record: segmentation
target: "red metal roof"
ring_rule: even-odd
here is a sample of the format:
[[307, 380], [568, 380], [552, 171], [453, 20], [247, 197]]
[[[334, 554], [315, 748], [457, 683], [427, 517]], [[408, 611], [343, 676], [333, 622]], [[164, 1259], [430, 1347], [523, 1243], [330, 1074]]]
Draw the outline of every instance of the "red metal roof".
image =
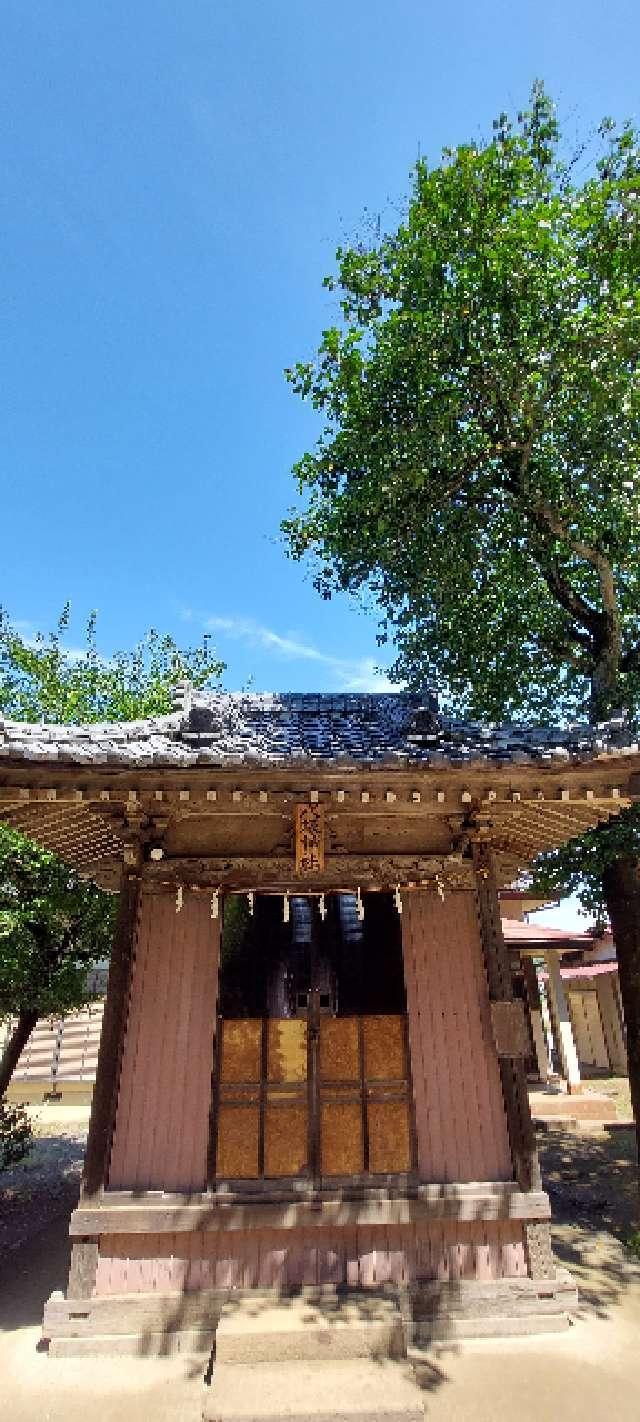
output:
[[560, 969], [562, 979], [587, 978], [591, 978], [599, 975], [612, 973], [617, 971], [618, 966], [616, 959], [604, 962], [595, 962], [590, 964], [578, 965], [574, 967], [565, 967]]
[[587, 932], [571, 932], [543, 924], [534, 924], [504, 917], [501, 921], [505, 940], [510, 945], [521, 947], [536, 947], [547, 948], [556, 947], [562, 950], [569, 948], [583, 949], [593, 947], [593, 937]]

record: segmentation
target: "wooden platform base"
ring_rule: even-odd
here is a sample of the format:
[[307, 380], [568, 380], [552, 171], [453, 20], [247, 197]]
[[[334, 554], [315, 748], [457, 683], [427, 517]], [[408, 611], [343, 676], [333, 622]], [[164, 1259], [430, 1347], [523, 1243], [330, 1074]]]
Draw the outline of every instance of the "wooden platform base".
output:
[[568, 1325], [570, 1312], [577, 1306], [577, 1292], [568, 1272], [559, 1269], [554, 1277], [535, 1280], [524, 1278], [489, 1281], [430, 1282], [409, 1288], [374, 1291], [304, 1290], [289, 1298], [272, 1292], [203, 1290], [180, 1294], [127, 1294], [73, 1300], [55, 1292], [46, 1304], [43, 1331], [52, 1357], [98, 1354], [164, 1356], [180, 1352], [208, 1357], [215, 1343], [220, 1361], [243, 1363], [255, 1362], [404, 1356], [408, 1348], [421, 1350], [437, 1339], [490, 1336], [555, 1331]]

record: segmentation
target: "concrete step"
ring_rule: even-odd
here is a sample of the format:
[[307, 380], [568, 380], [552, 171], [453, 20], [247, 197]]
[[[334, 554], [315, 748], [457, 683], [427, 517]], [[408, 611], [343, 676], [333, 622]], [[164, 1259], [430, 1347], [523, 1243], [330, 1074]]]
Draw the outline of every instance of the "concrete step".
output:
[[555, 1120], [607, 1121], [616, 1118], [615, 1104], [611, 1097], [590, 1092], [582, 1094], [531, 1092], [529, 1097], [532, 1116], [536, 1122]]
[[318, 1299], [297, 1297], [275, 1301], [243, 1297], [224, 1305], [216, 1335], [216, 1359], [219, 1364], [335, 1360], [366, 1358], [402, 1357], [405, 1350], [405, 1337], [402, 1318], [395, 1300], [376, 1296], [355, 1301], [331, 1296]]
[[240, 1368], [233, 1364], [215, 1364], [212, 1386], [208, 1389], [203, 1412], [203, 1422], [277, 1422], [368, 1422], [424, 1422], [425, 1410], [424, 1395], [406, 1364], [389, 1360], [359, 1360], [355, 1361], [246, 1364]]
[[434, 1342], [533, 1335], [562, 1332], [570, 1327], [570, 1319], [566, 1312], [544, 1313], [539, 1311], [530, 1313], [478, 1316], [468, 1318], [452, 1316], [412, 1325], [413, 1343], [407, 1347], [407, 1358], [413, 1362], [426, 1360], [428, 1351]]

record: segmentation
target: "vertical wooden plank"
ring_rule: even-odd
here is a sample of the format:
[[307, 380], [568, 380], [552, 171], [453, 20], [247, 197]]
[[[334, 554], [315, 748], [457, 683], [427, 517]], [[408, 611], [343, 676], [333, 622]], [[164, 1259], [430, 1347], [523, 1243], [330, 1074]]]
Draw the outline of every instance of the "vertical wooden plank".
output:
[[491, 1266], [489, 1245], [486, 1232], [486, 1226], [481, 1226], [481, 1236], [478, 1243], [476, 1251], [476, 1276], [481, 1282], [491, 1278]]
[[454, 946], [450, 939], [449, 922], [445, 925], [441, 911], [442, 903], [438, 896], [438, 907], [434, 902], [430, 909], [429, 918], [433, 936], [430, 955], [431, 961], [430, 980], [425, 976], [424, 988], [432, 1004], [433, 1054], [438, 1063], [439, 1085], [439, 1097], [442, 1109], [444, 1158], [440, 1178], [448, 1183], [474, 1178], [463, 1119], [463, 1090], [461, 1052], [457, 1029], [457, 1006], [451, 988], [453, 954], [460, 949], [460, 945]]
[[157, 905], [157, 897], [145, 890], [141, 892], [139, 921], [131, 983], [130, 998], [109, 1176], [109, 1187], [127, 1186], [133, 1188], [139, 1187], [149, 1143], [148, 1133], [155, 1129], [154, 1101], [148, 1099], [148, 1089], [157, 1090], [157, 1073], [150, 1069], [145, 1050], [144, 1017], [147, 1030], [155, 1024], [156, 1013], [166, 1004], [166, 995], [161, 999], [162, 981], [150, 966], [150, 948], [155, 929]]
[[430, 1028], [430, 984], [426, 971], [426, 939], [423, 894], [413, 893], [404, 896], [403, 905], [402, 928], [404, 968], [408, 1007], [410, 1052], [415, 1105], [418, 1163], [419, 1176], [426, 1181], [441, 1179], [444, 1166], [443, 1138], [440, 1119], [441, 1101], [438, 1085], [438, 1064], [434, 1059], [433, 1034]]
[[[490, 996], [493, 1001], [510, 1000], [514, 997], [509, 953], [503, 937], [494, 862], [491, 847], [479, 840], [472, 845], [476, 878], [476, 889], [481, 938]], [[527, 1190], [540, 1187], [540, 1172], [534, 1132], [529, 1104], [523, 1060], [500, 1058], [499, 1067], [515, 1176], [521, 1188]]]
[[318, 1280], [320, 1284], [338, 1284], [342, 1282], [342, 1261], [337, 1238], [339, 1232], [326, 1229], [319, 1229], [320, 1240], [318, 1246]]
[[431, 1152], [428, 1116], [424, 1090], [425, 1070], [416, 966], [414, 948], [414, 932], [415, 910], [411, 908], [411, 896], [406, 895], [403, 906], [402, 927], [402, 946], [404, 974], [408, 1013], [408, 1036], [413, 1097], [413, 1112], [416, 1130], [416, 1158], [418, 1172], [422, 1178], [427, 1179]]
[[292, 1292], [297, 1292], [304, 1286], [304, 1270], [305, 1266], [304, 1253], [304, 1232], [301, 1228], [288, 1230], [287, 1245], [286, 1276], [286, 1288]]
[[468, 957], [468, 935], [464, 912], [464, 899], [461, 894], [451, 895], [449, 909], [450, 941], [443, 947], [448, 959], [443, 965], [448, 991], [447, 1014], [451, 1025], [448, 1046], [448, 1057], [454, 1105], [455, 1128], [459, 1141], [460, 1180], [476, 1179], [482, 1155], [482, 1129], [481, 1114], [478, 1108], [478, 1082], [476, 1073], [471, 1081], [465, 1079], [464, 1062], [469, 1052], [473, 1027], [467, 995], [469, 970]]
[[360, 1280], [357, 1229], [351, 1226], [342, 1231], [344, 1240], [345, 1262], [345, 1281], [348, 1287], [357, 1289]]
[[399, 1285], [403, 1283], [405, 1262], [404, 1255], [404, 1244], [401, 1226], [388, 1226], [386, 1231], [387, 1237], [387, 1275], [389, 1282]]
[[303, 1286], [312, 1287], [317, 1284], [317, 1254], [315, 1236], [315, 1230], [311, 1228], [304, 1228], [302, 1233], [303, 1277]]
[[71, 1298], [82, 1299], [91, 1297], [95, 1289], [98, 1266], [99, 1251], [98, 1238], [73, 1239], [71, 1246], [71, 1256], [67, 1296]]
[[483, 1179], [510, 1180], [513, 1176], [513, 1166], [501, 1075], [493, 1035], [490, 1010], [489, 983], [483, 953], [479, 915], [473, 896], [469, 895], [466, 901], [473, 928], [470, 938], [468, 982], [470, 1003], [470, 1019], [475, 1022], [478, 1033], [477, 1057], [483, 1061], [483, 1070], [478, 1072], [478, 1079], [482, 1109], [482, 1135], [484, 1166]]
[[376, 1281], [375, 1268], [376, 1260], [375, 1237], [373, 1228], [358, 1226], [357, 1231], [359, 1262], [360, 1285], [364, 1288], [374, 1287]]
[[483, 969], [478, 919], [473, 894], [466, 892], [447, 894], [443, 903], [436, 894], [417, 891], [404, 897], [403, 930], [413, 1079], [420, 1178], [434, 1182], [511, 1179], [512, 1170], [497, 1056], [490, 1029], [488, 984]]
[[[184, 1095], [189, 1132], [185, 1154], [185, 1163], [189, 1181], [206, 1183], [210, 1177], [208, 1172], [210, 1116], [212, 1107], [213, 1071], [219, 988], [219, 972], [221, 925], [220, 919], [212, 920], [209, 898], [201, 896], [198, 902], [197, 966], [194, 996], [195, 1006], [191, 1044], [191, 1056], [185, 1061]], [[193, 1080], [198, 1084], [197, 1092], [192, 1089]]]
[[476, 1180], [491, 1180], [510, 1178], [511, 1167], [498, 1067], [490, 1031], [488, 988], [483, 968], [478, 924], [473, 895], [458, 895], [458, 912], [464, 913], [463, 947], [458, 955], [461, 967], [458, 989], [462, 1019], [462, 1043], [467, 1042], [467, 1054], [472, 1055], [475, 1070], [466, 1073], [464, 1085], [467, 1104], [473, 1168]]
[[186, 891], [179, 915], [172, 895], [144, 892], [117, 1111], [109, 1183], [111, 1188], [203, 1189], [206, 1183], [212, 1058], [217, 992], [219, 924], [211, 920], [205, 897]]
[[135, 938], [139, 911], [140, 886], [138, 878], [123, 875], [118, 915], [111, 956], [107, 997], [104, 1011], [96, 1077], [82, 1181], [82, 1194], [85, 1199], [95, 1194], [104, 1186], [108, 1172], [122, 1064]]
[[201, 1080], [199, 1057], [202, 1045], [195, 1031], [199, 1004], [203, 999], [199, 945], [201, 926], [199, 920], [207, 901], [195, 895], [190, 910], [192, 932], [185, 935], [174, 934], [177, 958], [182, 957], [182, 973], [175, 997], [173, 1019], [170, 1024], [172, 1069], [166, 1101], [164, 1139], [161, 1152], [156, 1142], [156, 1152], [151, 1169], [156, 1179], [164, 1171], [165, 1190], [179, 1190], [183, 1178], [193, 1179], [193, 1139], [198, 1116], [199, 1092], [189, 1090], [190, 1077]]
[[[177, 1137], [176, 1144], [180, 1150], [180, 1120], [170, 1122], [167, 1107], [174, 1097], [174, 1083], [176, 1016], [179, 1012], [184, 965], [180, 942], [176, 929], [182, 915], [178, 915], [172, 895], [155, 895], [147, 945], [149, 965], [146, 1001], [140, 1003], [138, 1079], [145, 1092], [145, 1108], [139, 1112], [136, 1157], [130, 1160], [129, 1170], [137, 1176], [135, 1182], [140, 1189], [161, 1181], [165, 1189], [172, 1174], [169, 1146], [171, 1130]], [[181, 912], [190, 913], [186, 905]]]

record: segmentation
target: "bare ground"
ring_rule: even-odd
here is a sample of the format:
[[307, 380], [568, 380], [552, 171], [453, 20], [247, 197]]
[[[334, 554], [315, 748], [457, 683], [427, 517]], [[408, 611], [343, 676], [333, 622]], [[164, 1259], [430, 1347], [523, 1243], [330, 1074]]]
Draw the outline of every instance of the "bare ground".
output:
[[[419, 1372], [427, 1422], [568, 1422], [636, 1422], [640, 1413], [640, 1265], [624, 1244], [638, 1224], [633, 1132], [629, 1130], [560, 1129], [556, 1126], [540, 1136], [543, 1171], [554, 1209], [554, 1245], [561, 1262], [571, 1269], [579, 1286], [580, 1304], [572, 1328], [565, 1334], [438, 1345]], [[0, 1176], [0, 1226], [4, 1248], [0, 1269], [0, 1422], [85, 1422], [89, 1410], [101, 1422], [198, 1422], [206, 1393], [202, 1365], [186, 1359], [51, 1360], [38, 1349], [43, 1303], [53, 1289], [65, 1287], [68, 1262], [67, 1217], [76, 1197], [87, 1115], [86, 1108], [46, 1108], [39, 1116], [37, 1145], [31, 1161]], [[324, 1365], [321, 1384], [328, 1397], [339, 1396], [339, 1365]], [[263, 1384], [266, 1393], [271, 1385], [267, 1368]]]
[[25, 1159], [0, 1173], [0, 1261], [10, 1252], [19, 1247], [59, 1214], [70, 1214], [77, 1201], [89, 1116], [89, 1106], [67, 1106], [52, 1101], [41, 1105], [28, 1107], [34, 1133], [34, 1147]]

